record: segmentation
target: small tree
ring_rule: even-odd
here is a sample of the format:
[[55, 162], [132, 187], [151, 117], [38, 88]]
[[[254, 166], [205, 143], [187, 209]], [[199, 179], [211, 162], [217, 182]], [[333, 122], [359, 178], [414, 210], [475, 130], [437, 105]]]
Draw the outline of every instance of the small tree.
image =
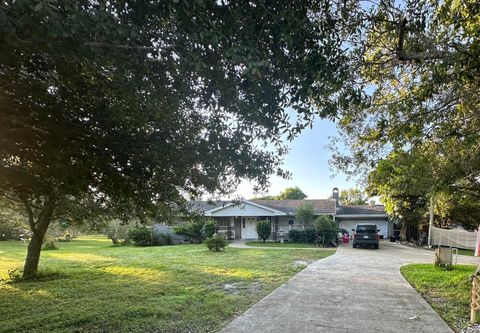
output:
[[119, 220], [115, 219], [108, 222], [105, 227], [104, 232], [107, 237], [112, 240], [113, 245], [118, 245], [121, 243], [123, 244], [128, 243], [128, 232], [129, 228], [128, 224], [124, 224]]
[[[295, 215], [297, 223], [302, 224], [303, 224], [306, 230], [308, 226], [312, 224], [315, 219], [315, 215], [313, 205], [309, 203], [302, 203], [298, 208]], [[304, 236], [304, 242], [308, 244], [307, 238], [307, 234], [305, 231]]]
[[339, 229], [337, 225], [333, 220], [333, 219], [328, 216], [323, 215], [318, 218], [315, 222], [315, 229], [317, 233], [319, 243], [325, 246], [329, 244], [336, 239]]
[[295, 215], [297, 223], [302, 224], [306, 227], [312, 224], [315, 219], [315, 215], [313, 205], [309, 203], [302, 203], [298, 208]]
[[264, 241], [262, 242], [265, 243], [266, 239], [270, 236], [271, 232], [271, 222], [267, 220], [263, 220], [258, 222], [256, 228], [259, 238], [260, 238]]

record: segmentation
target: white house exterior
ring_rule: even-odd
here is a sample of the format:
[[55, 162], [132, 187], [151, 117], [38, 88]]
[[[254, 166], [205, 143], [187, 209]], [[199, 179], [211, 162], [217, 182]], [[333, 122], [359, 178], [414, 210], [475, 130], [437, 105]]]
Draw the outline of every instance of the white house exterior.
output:
[[220, 232], [224, 234], [230, 239], [257, 239], [256, 225], [259, 220], [271, 220], [272, 228], [271, 239], [277, 240], [279, 232], [287, 234], [290, 229], [304, 229], [303, 225], [296, 222], [295, 217], [297, 208], [305, 204], [311, 205], [316, 216], [326, 215], [332, 218], [343, 228], [349, 231], [359, 223], [368, 223], [376, 224], [382, 236], [386, 238], [393, 234], [393, 225], [389, 221], [382, 205], [367, 205], [345, 206], [338, 205], [337, 200], [333, 199], [309, 199], [305, 200], [243, 200], [236, 202], [217, 201], [213, 202], [203, 201], [191, 202], [191, 210], [212, 218], [218, 222]]

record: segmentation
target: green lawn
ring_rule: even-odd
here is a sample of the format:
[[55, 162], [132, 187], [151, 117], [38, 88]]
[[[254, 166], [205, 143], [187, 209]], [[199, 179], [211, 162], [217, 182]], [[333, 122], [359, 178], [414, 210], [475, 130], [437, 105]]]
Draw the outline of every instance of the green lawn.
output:
[[430, 304], [449, 325], [457, 332], [468, 326], [470, 317], [470, 297], [471, 287], [470, 276], [474, 272], [476, 267], [472, 265], [457, 265], [454, 270], [449, 271], [436, 267], [431, 264], [411, 264], [401, 268], [401, 272], [407, 280]]
[[275, 247], [296, 248], [314, 248], [315, 246], [314, 244], [298, 243], [292, 243], [286, 242], [284, 243], [268, 241], [264, 243], [261, 241], [250, 241], [245, 243], [245, 244], [250, 246], [269, 247]]
[[473, 250], [463, 249], [458, 249], [458, 254], [461, 255], [474, 256], [474, 252]]
[[[322, 258], [334, 253], [334, 251], [311, 251], [299, 250], [269, 251], [258, 249], [241, 249], [227, 248], [225, 252], [211, 253], [202, 245], [184, 245], [142, 248], [132, 247], [112, 247], [109, 241], [100, 237], [84, 237], [69, 243], [59, 243], [60, 250], [43, 252], [40, 267], [42, 273], [36, 281], [0, 282], [0, 331], [6, 332], [215, 332], [304, 267], [296, 265], [299, 260], [310, 261]], [[19, 242], [0, 242], [0, 278], [7, 279], [7, 271], [22, 265], [26, 251], [26, 244]]]

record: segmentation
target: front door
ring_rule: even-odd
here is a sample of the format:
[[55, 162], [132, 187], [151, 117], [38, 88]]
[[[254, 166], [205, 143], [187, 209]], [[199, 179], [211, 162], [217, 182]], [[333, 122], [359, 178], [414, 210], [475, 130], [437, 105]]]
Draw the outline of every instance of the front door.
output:
[[245, 217], [247, 218], [243, 218], [242, 225], [242, 234], [241, 232], [242, 239], [257, 239], [258, 237], [256, 230], [256, 225], [257, 219], [253, 217]]
[[241, 238], [242, 226], [242, 218], [240, 217], [234, 217], [234, 238], [237, 240]]

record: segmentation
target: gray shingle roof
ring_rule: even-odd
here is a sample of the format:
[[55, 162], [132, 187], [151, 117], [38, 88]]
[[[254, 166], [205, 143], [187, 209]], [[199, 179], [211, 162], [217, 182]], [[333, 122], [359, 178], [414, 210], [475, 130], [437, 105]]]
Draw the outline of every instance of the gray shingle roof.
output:
[[224, 206], [230, 203], [230, 201], [192, 201], [188, 203], [188, 208], [190, 212], [204, 213], [205, 212], [218, 207]]
[[[329, 199], [306, 199], [304, 200], [246, 200], [263, 206], [264, 206], [289, 214], [295, 214], [296, 211], [302, 204], [307, 203], [313, 206], [315, 214], [342, 215], [363, 215], [386, 214], [385, 209], [383, 205], [341, 205], [336, 208], [335, 204], [335, 200]], [[225, 206], [231, 203], [231, 201], [193, 201], [189, 203], [189, 210], [193, 212], [202, 213], [220, 207]]]
[[[289, 214], [295, 214], [296, 211], [304, 202], [312, 205], [316, 214], [335, 214], [335, 200], [325, 199], [310, 200], [246, 200], [263, 206], [264, 206]], [[189, 203], [189, 210], [193, 212], [202, 213], [213, 209], [227, 205], [232, 201], [193, 201]]]
[[337, 211], [337, 215], [365, 215], [382, 214], [386, 214], [384, 205], [340, 205]]
[[314, 210], [315, 214], [326, 214], [335, 215], [335, 201], [330, 199], [306, 199], [304, 200], [249, 200], [252, 202], [281, 211], [288, 214], [295, 214], [296, 210], [303, 204], [308, 204], [312, 205]]

